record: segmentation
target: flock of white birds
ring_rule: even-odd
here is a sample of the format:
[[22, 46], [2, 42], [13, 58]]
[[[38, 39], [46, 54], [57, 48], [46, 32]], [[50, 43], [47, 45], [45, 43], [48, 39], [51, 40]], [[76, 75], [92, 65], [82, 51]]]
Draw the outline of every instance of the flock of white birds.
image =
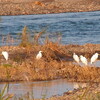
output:
[[[4, 56], [5, 60], [8, 60], [9, 55], [7, 51], [2, 51], [2, 55]], [[38, 51], [40, 52], [36, 55], [36, 59], [38, 60], [41, 59], [42, 55], [42, 51]]]
[[[87, 58], [82, 55], [81, 54], [79, 58], [77, 54], [76, 56], [75, 52], [73, 55], [73, 59], [79, 64], [80, 64], [80, 60], [84, 65], [88, 65], [88, 62]], [[90, 64], [92, 64], [98, 59], [98, 55], [100, 54], [96, 53], [91, 57], [90, 62]], [[2, 51], [2, 54], [7, 61], [9, 56], [9, 55], [7, 51]], [[38, 60], [42, 58], [42, 51], [39, 51], [37, 55], [36, 56], [37, 61]]]
[[[87, 58], [82, 55], [81, 54], [79, 58], [78, 55], [77, 56], [74, 52], [73, 57], [73, 58], [79, 65], [80, 61], [85, 65], [88, 65], [88, 61]], [[98, 59], [98, 55], [100, 54], [96, 53], [91, 57], [90, 62], [90, 64], [92, 64]]]

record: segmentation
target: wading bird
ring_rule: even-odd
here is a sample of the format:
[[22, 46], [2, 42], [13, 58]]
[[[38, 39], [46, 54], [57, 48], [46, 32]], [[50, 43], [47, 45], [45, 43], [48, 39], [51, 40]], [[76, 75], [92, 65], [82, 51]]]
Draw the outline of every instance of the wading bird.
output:
[[2, 51], [2, 54], [6, 60], [8, 60], [8, 56], [9, 56], [7, 51]]
[[98, 55], [100, 54], [96, 53], [91, 57], [90, 61], [91, 65], [93, 63], [98, 59]]
[[37, 60], [41, 59], [42, 55], [42, 51], [38, 51], [40, 52], [36, 55], [36, 59], [39, 59]]
[[79, 59], [78, 54], [77, 56], [74, 52], [73, 57], [73, 58], [79, 65]]
[[81, 54], [80, 58], [81, 62], [86, 65], [87, 65], [87, 59], [83, 56]]

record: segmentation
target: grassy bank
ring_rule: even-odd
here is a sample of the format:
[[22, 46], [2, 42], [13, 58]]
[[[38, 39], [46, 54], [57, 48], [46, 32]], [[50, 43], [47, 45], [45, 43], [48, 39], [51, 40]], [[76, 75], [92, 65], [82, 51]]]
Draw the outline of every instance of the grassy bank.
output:
[[[30, 37], [26, 30], [27, 30], [27, 27], [24, 27], [21, 37], [21, 43], [17, 46], [1, 46], [0, 48], [0, 52], [5, 51], [6, 51], [9, 53], [9, 57], [8, 61], [5, 60], [3, 56], [4, 55], [0, 55], [0, 81], [21, 81], [26, 80], [30, 81], [43, 80], [50, 80], [54, 79], [65, 78], [69, 81], [73, 81], [90, 82], [100, 82], [100, 76], [99, 78], [100, 72], [100, 68], [93, 65], [81, 65], [76, 63], [73, 59], [73, 53], [75, 53], [79, 56], [81, 55], [85, 56], [88, 60], [89, 63], [91, 57], [95, 52], [99, 53], [100, 51], [100, 44], [93, 44], [77, 45], [71, 44], [67, 45], [63, 45], [59, 43], [59, 37], [58, 40], [55, 42], [49, 41], [49, 38], [46, 38], [43, 44], [39, 44], [39, 39], [44, 32], [44, 30], [41, 32], [37, 33], [34, 37], [32, 42], [30, 41]], [[42, 58], [40, 59], [36, 59], [36, 55], [37, 55], [39, 51], [42, 51]]]
[[[69, 81], [82, 82], [88, 82], [89, 84], [89, 86], [85, 88], [80, 88], [77, 90], [67, 92], [62, 96], [58, 96], [52, 97], [46, 100], [92, 100], [99, 100], [100, 98], [100, 84], [99, 86], [100, 78], [100, 68], [93, 65], [88, 64], [87, 66], [85, 65], [77, 64], [73, 59], [73, 53], [75, 53], [79, 56], [81, 55], [85, 56], [88, 60], [89, 63], [91, 57], [95, 52], [100, 53], [100, 44], [92, 44], [76, 45], [72, 44], [66, 45], [61, 44], [58, 36], [56, 42], [50, 41], [49, 37], [46, 37], [43, 43], [41, 44], [40, 45], [39, 40], [44, 32], [46, 31], [44, 30], [34, 35], [33, 39], [30, 42], [30, 35], [31, 34], [27, 33], [27, 27], [24, 27], [24, 28], [21, 35], [20, 34], [21, 40], [21, 41], [19, 45], [15, 46], [8, 46], [10, 45], [2, 46], [0, 48], [0, 53], [3, 51], [7, 51], [9, 55], [9, 57], [7, 61], [4, 59], [3, 55], [0, 55], [0, 82], [15, 81], [24, 81], [28, 82], [31, 81], [50, 80], [64, 78]], [[0, 99], [3, 100], [9, 100], [14, 97], [14, 94], [8, 94], [4, 95], [4, 92], [7, 87], [7, 85], [6, 85], [3, 90], [0, 91]], [[24, 96], [16, 100], [35, 100], [34, 98], [34, 94], [32, 94], [33, 98], [29, 98], [31, 97], [28, 95], [24, 97]], [[38, 59], [36, 59], [36, 55], [37, 55], [39, 51], [42, 51], [42, 58]], [[7, 40], [9, 43], [10, 37], [10, 36], [8, 36]], [[46, 99], [44, 96], [43, 99], [40, 100], [42, 100]], [[96, 83], [95, 85], [92, 83]], [[100, 57], [98, 58], [99, 60], [100, 58]]]
[[0, 15], [22, 15], [37, 14], [42, 14], [57, 13], [73, 12], [79, 12], [92, 11], [96, 11], [100, 10], [100, 1], [98, 0], [86, 0], [88, 1], [84, 0], [61, 0], [63, 1], [59, 0], [28, 0], [30, 1], [26, 0], [1, 0], [0, 3]]
[[[91, 53], [89, 50], [89, 46], [87, 45], [79, 46], [81, 45], [63, 45], [55, 43], [49, 42], [48, 43], [41, 45], [33, 45], [25, 47], [20, 46], [2, 47], [0, 48], [0, 52], [1, 52], [7, 49], [7, 50], [9, 54], [9, 60], [7, 61], [4, 59], [2, 55], [0, 55], [0, 81], [19, 81], [28, 79], [29, 80], [48, 80], [61, 78], [65, 78], [69, 80], [70, 81], [88, 81], [99, 82], [100, 80], [100, 76], [99, 78], [100, 72], [100, 68], [94, 67], [92, 66], [94, 65], [85, 66], [81, 66], [72, 62], [75, 62], [72, 57], [72, 56], [74, 52], [79, 55], [83, 55], [89, 59], [96, 50], [96, 52], [98, 51], [99, 53], [98, 47], [95, 51], [96, 47]], [[39, 50], [43, 51], [43, 56], [41, 59], [37, 60], [36, 57], [37, 54]], [[90, 50], [93, 48], [95, 47], [93, 46], [99, 47], [100, 45], [93, 45]], [[79, 50], [80, 48], [80, 52]], [[8, 77], [9, 75], [9, 79]]]

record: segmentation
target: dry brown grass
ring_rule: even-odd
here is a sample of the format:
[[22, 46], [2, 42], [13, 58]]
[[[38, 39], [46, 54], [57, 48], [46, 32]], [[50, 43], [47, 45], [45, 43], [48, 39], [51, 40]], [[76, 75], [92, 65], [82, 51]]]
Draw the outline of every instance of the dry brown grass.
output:
[[[24, 47], [20, 46], [5, 46], [0, 48], [0, 52], [4, 51], [2, 50], [7, 50], [9, 54], [9, 60], [6, 62], [2, 55], [0, 55], [0, 81], [13, 81], [32, 80], [48, 80], [61, 78], [65, 78], [69, 80], [70, 81], [85, 81], [100, 82], [100, 76], [99, 78], [100, 72], [100, 68], [87, 66], [82, 67], [82, 66], [72, 63], [74, 62], [72, 56], [74, 52], [79, 55], [81, 54], [88, 58], [89, 58], [93, 55], [94, 52], [100, 52], [100, 45], [98, 44], [94, 44], [78, 45], [63, 45], [56, 43], [50, 42], [49, 40], [49, 42], [43, 45], [33, 45]], [[43, 57], [39, 60], [36, 59], [36, 56], [39, 50], [43, 51]], [[87, 59], [89, 60], [91, 59]]]
[[56, 13], [74, 12], [79, 12], [92, 11], [96, 11], [100, 10], [100, 0], [94, 0], [96, 1], [92, 0], [61, 0], [63, 1], [59, 0], [0, 0], [0, 15], [22, 15], [37, 14], [41, 14]]

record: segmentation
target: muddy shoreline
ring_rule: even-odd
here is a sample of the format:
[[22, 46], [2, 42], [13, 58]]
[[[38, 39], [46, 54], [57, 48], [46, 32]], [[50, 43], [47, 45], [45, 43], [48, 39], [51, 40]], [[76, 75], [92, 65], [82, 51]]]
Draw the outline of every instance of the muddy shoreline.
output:
[[[0, 82], [8, 82], [13, 81], [11, 82], [26, 81], [24, 82], [34, 81], [49, 80], [65, 78], [66, 80], [74, 82], [83, 82], [90, 83], [90, 85], [88, 87], [84, 88], [80, 88], [76, 90], [72, 91], [69, 91], [63, 94], [63, 96], [56, 96], [46, 99], [45, 97], [45, 100], [80, 100], [80, 98], [82, 98], [81, 100], [92, 100], [88, 98], [94, 98], [94, 100], [99, 100], [98, 98], [100, 94], [100, 72], [100, 68], [98, 67], [89, 65], [85, 66], [81, 66], [74, 62], [72, 55], [73, 55], [74, 51], [78, 56], [83, 55], [90, 61], [91, 56], [96, 52], [100, 53], [100, 44], [91, 44], [77, 45], [71, 44], [67, 45], [63, 45], [61, 44], [48, 41], [42, 45], [38, 44], [39, 45], [33, 44], [33, 45], [28, 43], [26, 46], [25, 44], [23, 45], [21, 44], [17, 46], [1, 46], [0, 49], [0, 53], [6, 50], [9, 54], [9, 58], [7, 62], [1, 54], [0, 57]], [[43, 51], [43, 55], [41, 59], [37, 60], [36, 57], [37, 54], [39, 50]], [[41, 99], [33, 99], [36, 100], [43, 100]], [[100, 59], [100, 55], [98, 59], [99, 61]], [[94, 84], [95, 82], [95, 86]]]
[[[88, 86], [88, 87], [76, 89], [72, 91], [66, 92], [62, 95], [64, 96], [55, 96], [44, 100], [81, 100], [79, 99], [84, 100], [90, 100], [94, 99], [95, 100], [99, 100], [100, 90], [100, 85], [98, 84], [97, 86], [96, 84], [94, 85], [92, 84]], [[41, 100], [43, 99], [38, 99]]]
[[30, 1], [26, 0], [21, 1], [19, 0], [13, 0], [15, 1], [9, 0], [3, 0], [5, 1], [0, 1], [0, 15], [23, 15], [38, 14], [42, 14], [57, 13], [73, 12], [79, 12], [94, 11], [99, 11], [100, 9], [100, 1], [98, 0], [95, 1], [91, 0], [65, 0], [59, 1], [61, 0], [28, 0]]
[[[91, 56], [96, 52], [100, 53], [100, 44], [94, 44], [76, 45], [63, 45], [56, 43], [50, 42], [43, 45], [32, 45], [34, 46], [27, 44], [29, 45], [25, 47], [21, 46], [8, 46], [0, 47], [0, 53], [6, 50], [9, 54], [9, 58], [7, 62], [1, 54], [0, 57], [0, 80], [1, 82], [6, 81], [30, 81], [51, 80], [56, 79], [65, 78], [69, 81], [84, 82], [100, 82], [100, 68], [90, 65], [85, 66], [81, 66], [74, 61], [72, 56], [74, 52], [78, 55], [78, 56], [83, 55], [90, 61]], [[37, 54], [39, 50], [43, 51], [43, 55], [41, 59], [37, 60], [36, 57]], [[99, 61], [100, 57], [100, 55], [98, 59]], [[80, 52], [79, 50], [80, 48]]]

